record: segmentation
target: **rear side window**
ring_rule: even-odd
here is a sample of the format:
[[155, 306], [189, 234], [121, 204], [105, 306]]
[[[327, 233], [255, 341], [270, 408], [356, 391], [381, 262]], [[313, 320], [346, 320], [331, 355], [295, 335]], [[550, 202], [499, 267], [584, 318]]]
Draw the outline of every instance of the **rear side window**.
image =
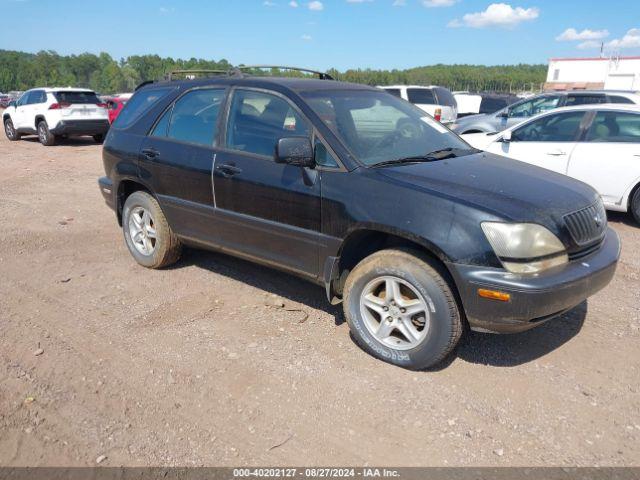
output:
[[592, 142], [633, 143], [640, 143], [640, 114], [617, 112], [598, 112], [595, 117], [589, 130], [587, 136], [587, 141]]
[[170, 92], [174, 88], [170, 87], [162, 88], [144, 89], [137, 92], [127, 103], [112, 125], [112, 128], [126, 128], [132, 124], [147, 111]]
[[417, 104], [436, 104], [436, 100], [433, 92], [431, 89], [423, 88], [418, 89], [416, 88], [408, 88], [407, 91], [407, 96], [410, 103]]
[[513, 131], [512, 137], [512, 141], [535, 142], [568, 142], [575, 141], [581, 123], [584, 116], [584, 112], [566, 112], [568, 113], [551, 114], [537, 120], [532, 121], [521, 127]]
[[634, 104], [634, 102], [630, 99], [626, 97], [620, 96], [611, 95], [609, 98], [608, 102], [610, 103], [621, 104]]
[[216, 137], [218, 116], [225, 93], [225, 89], [199, 89], [188, 92], [178, 100], [173, 108], [168, 126], [167, 137], [180, 141], [208, 146], [213, 146]]
[[606, 102], [606, 95], [568, 95], [565, 106], [581, 105], [590, 104], [600, 104]]
[[58, 92], [54, 92], [54, 96], [59, 103], [80, 104], [96, 104], [100, 103], [99, 99], [94, 92], [74, 91], [62, 91]]
[[383, 90], [387, 91], [386, 92], [396, 97], [401, 98], [401, 90], [399, 89], [387, 88]]
[[435, 89], [437, 97], [438, 103], [440, 105], [457, 108], [457, 102], [451, 92], [445, 88], [437, 87]]
[[287, 101], [277, 96], [266, 93], [259, 92], [238, 90], [234, 95], [230, 111], [227, 130], [227, 146], [233, 149], [261, 155], [273, 157], [276, 144], [280, 138], [292, 136], [310, 136], [310, 127], [298, 114]]

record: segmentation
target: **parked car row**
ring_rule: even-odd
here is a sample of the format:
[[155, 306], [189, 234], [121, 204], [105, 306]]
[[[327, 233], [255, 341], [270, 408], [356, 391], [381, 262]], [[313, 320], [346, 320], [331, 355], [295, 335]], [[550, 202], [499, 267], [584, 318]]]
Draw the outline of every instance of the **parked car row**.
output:
[[498, 133], [482, 133], [461, 135], [464, 139], [476, 148], [534, 165], [578, 179], [594, 187], [600, 194], [608, 210], [632, 213], [640, 224], [640, 105], [597, 104], [559, 108], [541, 114]]
[[[392, 96], [376, 88], [333, 81], [324, 73], [320, 79], [263, 77], [235, 73], [210, 78], [149, 83], [139, 88], [110, 128], [103, 149], [104, 176], [98, 180], [100, 191], [122, 229], [124, 241], [133, 258], [142, 266], [159, 269], [178, 261], [183, 245], [216, 249], [290, 272], [324, 287], [329, 302], [343, 304], [345, 317], [358, 344], [374, 357], [410, 369], [423, 369], [439, 363], [457, 344], [465, 327], [484, 332], [515, 332], [533, 328], [582, 303], [588, 297], [605, 287], [613, 277], [621, 247], [616, 233], [608, 227], [603, 201], [592, 187], [570, 177], [472, 147], [422, 109], [398, 96], [429, 106], [428, 95], [440, 98], [439, 90], [409, 93], [415, 87], [400, 87]], [[525, 129], [545, 136], [557, 129], [571, 133], [571, 128], [598, 139], [613, 135], [619, 140], [635, 133], [634, 119], [616, 118], [617, 133], [607, 111], [587, 122], [584, 110], [583, 118]]]

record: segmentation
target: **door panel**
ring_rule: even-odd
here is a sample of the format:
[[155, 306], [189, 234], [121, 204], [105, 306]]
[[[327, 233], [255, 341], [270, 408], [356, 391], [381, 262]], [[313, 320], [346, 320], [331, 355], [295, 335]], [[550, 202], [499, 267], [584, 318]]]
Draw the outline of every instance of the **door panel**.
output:
[[213, 219], [214, 211], [214, 201], [212, 187], [212, 170], [216, 152], [215, 141], [217, 134], [218, 115], [225, 96], [225, 89], [197, 89], [186, 93], [176, 101], [175, 105], [161, 116], [150, 135], [142, 142], [139, 158], [139, 168], [140, 176], [158, 196], [170, 224], [177, 234], [189, 237], [204, 242], [215, 243], [216, 237]]
[[317, 170], [275, 163], [273, 153], [278, 139], [287, 136], [310, 136], [311, 130], [309, 125], [289, 102], [282, 97], [264, 92], [239, 89], [233, 95], [230, 110], [226, 135], [227, 148], [217, 154], [214, 172], [214, 190], [216, 206], [216, 214], [220, 220], [219, 232], [221, 245], [313, 277], [318, 275], [318, 242], [320, 230], [320, 174]]
[[511, 142], [495, 142], [491, 144], [489, 150], [494, 153], [535, 165], [563, 174], [567, 174], [567, 166], [569, 159], [571, 153], [575, 147], [576, 143], [570, 142], [560, 143], [562, 142], [529, 142], [513, 141]]
[[569, 175], [593, 186], [601, 195], [606, 204], [619, 204], [624, 194], [633, 185], [629, 183], [640, 177], [640, 113], [607, 111], [597, 113], [583, 143], [578, 144], [571, 156], [568, 171]]

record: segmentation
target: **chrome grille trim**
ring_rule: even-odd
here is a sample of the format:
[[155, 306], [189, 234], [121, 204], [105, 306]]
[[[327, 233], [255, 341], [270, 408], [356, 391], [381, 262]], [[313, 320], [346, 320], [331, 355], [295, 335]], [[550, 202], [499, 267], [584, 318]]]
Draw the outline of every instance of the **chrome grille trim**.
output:
[[572, 213], [565, 215], [564, 219], [570, 233], [575, 242], [580, 246], [588, 245], [588, 244], [602, 240], [606, 231], [607, 225], [607, 218], [603, 203], [599, 201], [590, 206]]

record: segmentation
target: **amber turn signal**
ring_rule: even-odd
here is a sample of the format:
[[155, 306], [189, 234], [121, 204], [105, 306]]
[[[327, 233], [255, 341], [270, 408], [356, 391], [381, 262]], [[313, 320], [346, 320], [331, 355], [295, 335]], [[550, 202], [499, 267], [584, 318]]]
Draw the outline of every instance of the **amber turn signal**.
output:
[[510, 294], [498, 291], [483, 289], [478, 289], [478, 295], [483, 298], [505, 302], [510, 301]]

